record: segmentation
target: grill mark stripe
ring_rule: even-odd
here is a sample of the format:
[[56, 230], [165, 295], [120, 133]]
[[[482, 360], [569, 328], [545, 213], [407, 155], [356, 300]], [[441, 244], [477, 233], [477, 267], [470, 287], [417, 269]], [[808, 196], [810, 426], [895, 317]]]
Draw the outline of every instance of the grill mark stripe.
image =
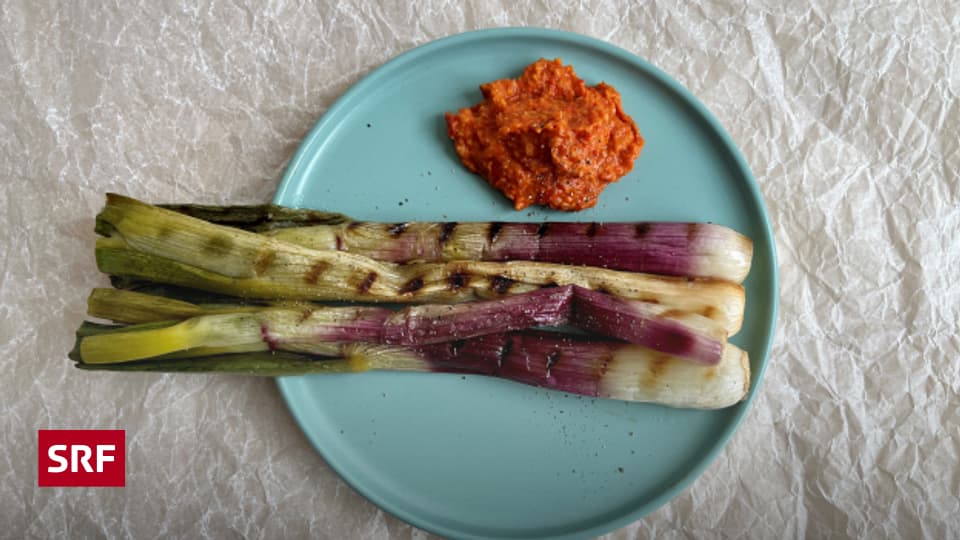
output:
[[417, 277], [412, 279], [405, 284], [400, 288], [399, 293], [404, 294], [415, 292], [421, 289], [424, 285], [424, 281], [422, 277]]
[[471, 278], [470, 274], [462, 272], [455, 272], [449, 276], [448, 281], [451, 290], [455, 291], [461, 289], [465, 287], [469, 284]]
[[493, 244], [497, 240], [502, 229], [505, 223], [502, 222], [491, 222], [488, 227], [488, 239], [489, 243]]
[[409, 222], [400, 222], [402, 223], [397, 223], [389, 226], [387, 230], [391, 235], [395, 237], [399, 236], [404, 233], [409, 226]]
[[214, 257], [223, 257], [229, 254], [234, 246], [234, 241], [228, 236], [224, 234], [220, 234], [211, 237], [206, 241], [202, 249], [206, 255]]
[[364, 279], [357, 287], [358, 292], [362, 293], [366, 293], [377, 279], [379, 275], [375, 272], [370, 272]]
[[451, 237], [458, 224], [457, 222], [445, 222], [442, 226], [438, 241], [441, 247], [445, 245], [446, 243]]
[[560, 351], [555, 350], [548, 353], [547, 358], [546, 369], [548, 376], [551, 369], [556, 365], [559, 360], [561, 355]]
[[309, 284], [314, 285], [318, 283], [320, 276], [329, 268], [329, 263], [322, 261], [318, 261], [310, 267], [304, 277], [304, 281]]
[[268, 250], [266, 251], [262, 251], [258, 253], [253, 265], [254, 272], [257, 276], [263, 274], [273, 263], [276, 258], [277, 254], [274, 250]]
[[491, 286], [495, 292], [502, 295], [507, 293], [515, 282], [515, 281], [507, 277], [500, 275], [498, 275], [491, 278]]
[[514, 345], [513, 341], [509, 336], [501, 348], [500, 347], [499, 353], [497, 358], [496, 367], [493, 374], [495, 375], [499, 373], [505, 360], [509, 360], [509, 356], [511, 352]]

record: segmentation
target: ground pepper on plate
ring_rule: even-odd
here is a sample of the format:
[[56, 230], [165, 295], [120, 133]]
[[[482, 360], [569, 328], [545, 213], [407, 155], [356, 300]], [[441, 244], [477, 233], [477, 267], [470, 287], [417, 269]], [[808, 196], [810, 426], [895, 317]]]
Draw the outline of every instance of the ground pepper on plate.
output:
[[471, 171], [478, 174], [513, 201], [515, 209], [520, 210], [532, 205], [543, 205], [559, 210], [574, 211], [594, 207], [603, 188], [630, 172], [644, 142], [634, 121], [622, 109], [620, 94], [611, 86], [604, 83], [591, 87], [578, 77], [572, 67], [563, 65], [560, 59], [551, 60], [541, 59], [526, 67], [519, 79], [502, 79], [479, 86], [485, 101], [453, 114], [448, 112], [445, 116], [449, 135], [462, 162]]

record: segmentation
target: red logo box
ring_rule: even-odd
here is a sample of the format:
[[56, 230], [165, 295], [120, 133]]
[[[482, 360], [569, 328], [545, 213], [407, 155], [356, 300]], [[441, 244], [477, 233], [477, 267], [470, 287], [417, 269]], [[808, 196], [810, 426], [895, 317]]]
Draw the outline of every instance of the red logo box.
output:
[[125, 487], [125, 430], [109, 430], [87, 429], [85, 430], [38, 430], [38, 487]]

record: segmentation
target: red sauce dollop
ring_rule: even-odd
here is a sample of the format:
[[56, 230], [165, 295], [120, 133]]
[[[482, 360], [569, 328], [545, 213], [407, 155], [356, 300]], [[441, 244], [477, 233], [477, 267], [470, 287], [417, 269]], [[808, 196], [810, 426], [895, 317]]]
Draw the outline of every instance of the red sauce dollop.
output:
[[551, 61], [541, 59], [527, 67], [519, 78], [494, 81], [480, 86], [484, 101], [472, 107], [462, 109], [456, 114], [446, 113], [448, 133], [463, 164], [510, 198], [518, 211], [536, 203], [560, 210], [574, 211], [594, 207], [603, 188], [630, 172], [644, 142], [634, 122], [623, 110], [619, 93], [612, 87], [604, 83], [591, 87], [578, 77], [572, 67], [563, 65], [559, 59]]

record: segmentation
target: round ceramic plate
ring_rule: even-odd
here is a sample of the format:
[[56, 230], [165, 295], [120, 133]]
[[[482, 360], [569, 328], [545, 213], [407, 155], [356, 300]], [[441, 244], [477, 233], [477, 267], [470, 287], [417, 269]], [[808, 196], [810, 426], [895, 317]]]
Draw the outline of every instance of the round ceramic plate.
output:
[[[747, 302], [743, 330], [731, 340], [749, 352], [753, 371], [752, 398], [763, 372], [772, 338], [776, 307], [777, 274], [771, 229], [758, 188], [736, 146], [703, 106], [680, 85], [636, 56], [600, 41], [573, 34], [536, 29], [501, 29], [466, 33], [430, 43], [389, 61], [354, 86], [327, 111], [292, 160], [274, 201], [279, 204], [337, 211], [368, 221], [449, 220], [708, 221], [730, 226], [750, 236], [756, 242], [753, 268], [746, 282]], [[745, 414], [751, 401], [720, 411], [677, 410], [661, 406], [584, 398], [479, 376], [374, 372], [281, 378], [278, 384], [296, 420], [321, 455], [349, 484], [380, 507], [410, 523], [449, 538], [585, 537], [597, 535], [630, 523], [670, 500], [695, 479], [721, 450]], [[443, 113], [479, 102], [481, 82], [519, 75], [526, 65], [540, 58], [560, 58], [590, 84], [605, 81], [621, 91], [624, 108], [636, 121], [647, 142], [632, 172], [603, 193], [596, 208], [573, 214], [534, 210], [515, 212], [507, 200], [461, 166], [446, 133]]]

